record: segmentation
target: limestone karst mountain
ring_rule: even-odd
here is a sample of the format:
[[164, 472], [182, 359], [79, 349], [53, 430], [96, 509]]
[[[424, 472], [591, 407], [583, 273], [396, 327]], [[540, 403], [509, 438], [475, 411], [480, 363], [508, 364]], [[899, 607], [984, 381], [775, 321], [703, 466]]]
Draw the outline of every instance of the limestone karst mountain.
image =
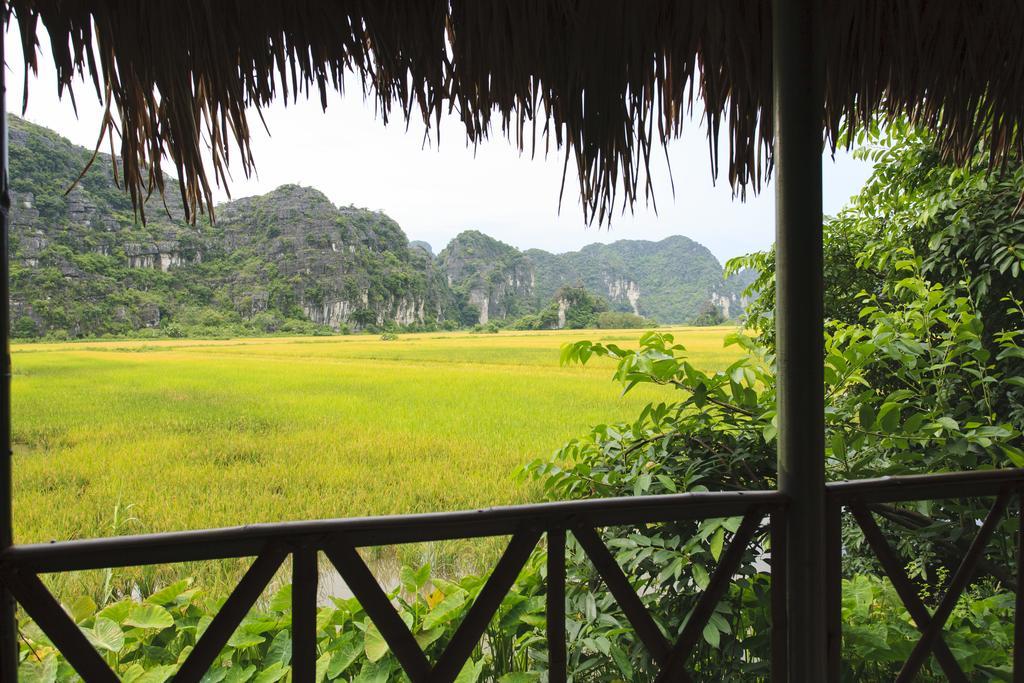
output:
[[622, 240], [609, 244], [591, 244], [578, 251], [555, 254], [536, 249], [523, 252], [476, 231], [468, 231], [457, 235], [439, 256], [450, 285], [479, 313], [479, 322], [513, 318], [540, 310], [551, 302], [561, 288], [581, 286], [591, 293], [605, 299], [612, 310], [634, 313], [667, 324], [692, 322], [708, 304], [715, 306], [725, 319], [738, 316], [743, 307], [742, 291], [752, 279], [743, 274], [724, 280], [722, 266], [707, 248], [684, 236], [673, 236], [660, 241]]
[[688, 323], [710, 304], [730, 318], [738, 313], [743, 281], [723, 281], [721, 265], [706, 248], [682, 236], [657, 242], [631, 241], [591, 245], [579, 251], [556, 255], [538, 250], [521, 251], [476, 231], [461, 232], [437, 256], [426, 242], [410, 242], [400, 226], [384, 213], [335, 205], [317, 189], [293, 185], [219, 205], [215, 221], [184, 222], [180, 204], [170, 193], [165, 205], [155, 194], [145, 206], [146, 223], [137, 220], [125, 193], [115, 185], [110, 156], [101, 155], [70, 193], [64, 194], [90, 158], [91, 151], [74, 145], [53, 132], [13, 116], [9, 117], [12, 191], [11, 230], [11, 319], [15, 337], [129, 335], [148, 328], [174, 335], [289, 331], [306, 332], [388, 326], [456, 327], [517, 318], [548, 307], [562, 287], [581, 287], [607, 301], [609, 309], [636, 313], [663, 323]]

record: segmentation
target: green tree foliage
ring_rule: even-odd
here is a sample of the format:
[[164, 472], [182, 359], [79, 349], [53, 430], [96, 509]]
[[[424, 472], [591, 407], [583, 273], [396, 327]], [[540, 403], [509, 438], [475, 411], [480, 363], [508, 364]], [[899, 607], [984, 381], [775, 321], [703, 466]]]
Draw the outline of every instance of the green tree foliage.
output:
[[555, 294], [556, 306], [565, 306], [565, 327], [571, 329], [596, 328], [598, 315], [607, 310], [607, 303], [601, 298], [593, 295], [580, 285], [576, 287], [563, 287]]
[[[1019, 166], [1012, 165], [1000, 177], [988, 174], [983, 150], [966, 170], [943, 165], [927, 139], [897, 127], [862, 151], [876, 162], [875, 174], [851, 206], [826, 224], [827, 327], [824, 358], [827, 431], [826, 469], [830, 479], [1023, 466], [1024, 310], [1021, 303], [1020, 224], [1014, 212], [1022, 185]], [[670, 334], [645, 333], [637, 350], [581, 341], [563, 348], [564, 363], [584, 363], [599, 355], [617, 360], [616, 377], [628, 391], [640, 384], [665, 387], [666, 399], [650, 404], [633, 423], [600, 425], [547, 460], [534, 461], [525, 471], [539, 478], [552, 498], [774, 488], [775, 484], [775, 402], [773, 257], [762, 252], [732, 264], [760, 271], [750, 292], [759, 296], [749, 310], [751, 334], [733, 334], [727, 342], [744, 347], [747, 356], [721, 372], [707, 373], [693, 366]], [[617, 530], [607, 538], [635, 584], [646, 587], [645, 600], [655, 613], [670, 616], [661, 624], [670, 635], [677, 633], [717, 549], [732, 533], [713, 519], [703, 524]], [[844, 531], [844, 644], [849, 680], [891, 680], [906, 654], [912, 626], [889, 587], [875, 579], [880, 570], [856, 528], [849, 521]], [[908, 572], [932, 607], [991, 502], [970, 499], [878, 506], [874, 511], [908, 563]], [[962, 600], [947, 638], [970, 676], [1006, 676], [1011, 627], [1015, 521], [1005, 520], [968, 596]], [[769, 656], [763, 644], [737, 623], [755, 623], [764, 603], [744, 601], [760, 580], [754, 560], [771, 549], [763, 537], [749, 550], [736, 586], [718, 610], [726, 621], [705, 632], [697, 669], [711, 677], [748, 675]], [[635, 541], [662, 549], [656, 562], [635, 562]], [[706, 541], [696, 548], [686, 538]]]
[[596, 318], [596, 327], [603, 329], [627, 329], [657, 327], [657, 322], [632, 313], [616, 311], [605, 311], [598, 314]]
[[707, 302], [691, 323], [697, 326], [712, 326], [719, 325], [725, 322], [725, 317], [720, 309], [712, 302]]

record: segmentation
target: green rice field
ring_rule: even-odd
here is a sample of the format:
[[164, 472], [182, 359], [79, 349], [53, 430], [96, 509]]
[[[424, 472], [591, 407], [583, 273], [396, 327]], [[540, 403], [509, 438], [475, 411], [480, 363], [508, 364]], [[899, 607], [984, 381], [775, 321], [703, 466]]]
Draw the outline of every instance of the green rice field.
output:
[[[644, 403], [661, 395], [656, 387], [622, 396], [607, 360], [582, 367], [558, 367], [558, 349], [563, 342], [586, 338], [632, 345], [641, 331], [574, 330], [543, 332], [408, 334], [391, 341], [365, 336], [224, 340], [116, 341], [18, 345], [14, 348], [13, 421], [16, 542], [25, 543], [224, 526], [259, 522], [452, 510], [537, 500], [537, 486], [513, 481], [515, 469], [529, 460], [547, 455], [594, 424], [634, 417]], [[735, 350], [722, 348], [727, 328], [683, 328], [674, 331], [701, 367], [722, 368], [737, 357]]]

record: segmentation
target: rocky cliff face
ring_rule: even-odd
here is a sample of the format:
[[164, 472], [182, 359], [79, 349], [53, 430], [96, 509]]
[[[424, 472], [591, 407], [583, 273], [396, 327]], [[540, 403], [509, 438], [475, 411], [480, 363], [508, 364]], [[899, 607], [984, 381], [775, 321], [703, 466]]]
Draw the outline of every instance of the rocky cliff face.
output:
[[442, 277], [429, 254], [419, 247], [411, 247], [399, 225], [384, 214], [351, 207], [336, 207], [321, 193], [314, 189], [291, 185], [279, 188], [268, 194], [227, 203], [218, 209], [218, 228], [223, 231], [225, 248], [234, 255], [253, 254], [276, 265], [281, 276], [289, 281], [304, 315], [314, 322], [331, 327], [395, 324], [406, 325], [444, 319], [447, 302]]
[[101, 156], [74, 190], [64, 195], [91, 155], [48, 130], [10, 117], [13, 198], [11, 234], [13, 272], [11, 310], [18, 336], [32, 336], [60, 330], [72, 336], [126, 333], [141, 328], [180, 324], [219, 326], [237, 324], [272, 332], [293, 320], [332, 327], [395, 324], [406, 325], [444, 319], [451, 302], [444, 276], [428, 251], [411, 245], [398, 225], [384, 214], [351, 207], [335, 207], [323, 194], [310, 188], [288, 185], [262, 196], [242, 199], [218, 206], [218, 223], [186, 224], [170, 192], [166, 209], [158, 199], [146, 205], [146, 224], [136, 220], [126, 195], [114, 185], [110, 157]]
[[476, 323], [485, 324], [492, 320], [515, 318], [533, 310], [535, 279], [533, 268], [527, 257], [517, 249], [476, 231], [466, 231], [455, 237], [439, 255], [439, 263], [455, 296], [462, 301], [465, 312], [469, 318], [476, 312]]
[[608, 244], [592, 244], [576, 252], [553, 254], [539, 250], [525, 251], [535, 271], [535, 295], [539, 302], [548, 300], [563, 286], [581, 285], [591, 292], [605, 298], [612, 309], [652, 318], [662, 323], [686, 323], [695, 319], [708, 302], [720, 307], [725, 318], [737, 317], [742, 311], [744, 303], [739, 297], [744, 283], [724, 279], [721, 264], [705, 247], [683, 236], [673, 236], [660, 241], [623, 240]]
[[662, 323], [686, 323], [694, 320], [709, 303], [719, 308], [724, 317], [733, 318], [740, 314], [745, 304], [740, 294], [747, 281], [734, 278], [724, 280], [722, 266], [705, 247], [685, 237], [674, 236], [658, 242], [631, 240], [589, 245], [579, 251], [556, 254], [534, 249], [523, 252], [474, 230], [459, 234], [440, 255], [439, 260], [453, 289], [463, 295], [467, 306], [480, 323], [538, 312], [555, 300], [557, 292], [563, 288], [580, 286], [606, 300], [612, 309], [652, 318]]
[[169, 192], [166, 205], [156, 196], [145, 205], [147, 222], [137, 221], [127, 196], [114, 183], [110, 156], [101, 155], [71, 192], [65, 193], [92, 155], [50, 131], [10, 116], [12, 320], [15, 335], [25, 337], [60, 332], [73, 337], [118, 334], [156, 326], [169, 333], [189, 334], [205, 328], [243, 332], [314, 331], [317, 325], [335, 329], [390, 325], [473, 324], [515, 319], [547, 310], [563, 287], [581, 286], [606, 300], [613, 309], [651, 317], [662, 323], [686, 323], [711, 301], [727, 318], [737, 315], [743, 304], [738, 283], [723, 280], [721, 266], [704, 247], [681, 236], [657, 242], [623, 241], [556, 255], [538, 250], [523, 252], [474, 230], [461, 233], [435, 257], [429, 244], [409, 241], [397, 223], [383, 213], [334, 205], [316, 189], [292, 185], [218, 206], [216, 223], [185, 224], [176, 194]]

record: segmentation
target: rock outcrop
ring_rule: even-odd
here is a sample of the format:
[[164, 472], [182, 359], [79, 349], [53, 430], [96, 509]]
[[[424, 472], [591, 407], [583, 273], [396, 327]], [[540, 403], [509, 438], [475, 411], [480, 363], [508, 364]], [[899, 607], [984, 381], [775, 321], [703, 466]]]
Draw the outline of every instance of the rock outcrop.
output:
[[444, 271], [447, 282], [456, 297], [462, 300], [467, 316], [476, 313], [476, 323], [485, 324], [493, 320], [515, 318], [534, 310], [534, 271], [528, 258], [519, 250], [477, 231], [466, 231], [455, 237], [438, 257], [440, 268]]
[[145, 223], [136, 216], [127, 195], [115, 184], [110, 156], [100, 155], [85, 176], [67, 192], [92, 155], [52, 132], [13, 116], [9, 118], [12, 201], [10, 217], [12, 280], [10, 307], [15, 335], [32, 336], [62, 331], [70, 336], [121, 334], [147, 328], [220, 328], [233, 325], [245, 330], [311, 329], [309, 323], [336, 329], [394, 325], [470, 325], [512, 320], [549, 311], [545, 326], [555, 325], [552, 304], [558, 307], [559, 326], [565, 325], [568, 308], [556, 302], [556, 293], [566, 287], [582, 289], [605, 300], [612, 310], [633, 313], [665, 323], [688, 323], [710, 302], [727, 318], [737, 316], [745, 304], [740, 294], [744, 283], [723, 280], [721, 266], [706, 248], [680, 235], [657, 242], [623, 240], [557, 255], [538, 250], [522, 251], [474, 230], [460, 233], [436, 257], [429, 243], [409, 241], [399, 225], [384, 213], [348, 206], [337, 206], [314, 188], [291, 185], [217, 206], [217, 222], [186, 223], [174, 191], [145, 203]]

